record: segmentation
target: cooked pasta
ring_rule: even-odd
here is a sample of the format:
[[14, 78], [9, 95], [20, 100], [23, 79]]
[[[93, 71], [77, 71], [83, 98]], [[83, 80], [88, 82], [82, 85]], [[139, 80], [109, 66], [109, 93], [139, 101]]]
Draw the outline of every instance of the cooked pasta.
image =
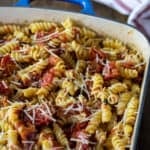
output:
[[29, 56], [31, 55], [24, 55], [16, 51], [12, 51], [14, 52], [11, 52], [11, 56], [16, 62], [23, 63], [31, 62], [32, 58], [32, 57]]
[[133, 96], [130, 100], [127, 106], [126, 111], [124, 115], [124, 122], [127, 124], [134, 125], [137, 113], [138, 106], [139, 102], [138, 98], [135, 96]]
[[95, 133], [96, 130], [101, 122], [101, 112], [99, 111], [94, 114], [93, 115], [88, 125], [85, 130], [87, 133], [91, 134]]
[[28, 53], [28, 54], [32, 59], [37, 60], [40, 58], [46, 58], [48, 56], [48, 52], [46, 51], [44, 47], [37, 45], [33, 45], [35, 46], [30, 47]]
[[124, 46], [122, 42], [120, 41], [108, 38], [106, 38], [105, 40], [104, 38], [103, 45], [104, 47], [111, 48], [118, 50], [121, 50], [119, 49], [124, 48]]
[[47, 22], [33, 22], [35, 23], [31, 23], [29, 26], [30, 29], [32, 33], [35, 33], [39, 31], [49, 31], [53, 29], [56, 25], [55, 23]]
[[117, 94], [123, 92], [125, 92], [127, 90], [127, 86], [125, 84], [121, 83], [115, 83], [109, 87], [109, 89], [112, 93]]
[[16, 31], [15, 30], [14, 35], [17, 40], [19, 40], [24, 43], [30, 43], [31, 40], [28, 36], [24, 34], [25, 33], [20, 31]]
[[64, 133], [63, 134], [63, 130], [56, 124], [54, 124], [53, 127], [55, 135], [59, 143], [63, 146], [68, 147], [69, 145], [69, 143]]
[[138, 71], [134, 69], [122, 68], [120, 68], [121, 77], [122, 76], [125, 78], [129, 79], [133, 79], [137, 77], [138, 75]]
[[102, 110], [102, 122], [105, 123], [110, 121], [112, 116], [111, 107], [107, 104], [102, 104], [101, 108]]
[[18, 41], [11, 41], [5, 44], [5, 45], [0, 47], [0, 55], [4, 55], [11, 52], [11, 51], [16, 49], [19, 45]]
[[0, 150], [52, 150], [56, 149], [65, 150], [128, 150], [134, 130], [134, 126], [138, 109], [141, 86], [145, 65], [144, 57], [134, 48], [127, 45], [123, 42], [108, 36], [100, 35], [95, 31], [80, 24], [69, 18], [61, 23], [57, 23], [48, 21], [37, 21], [20, 25], [14, 24], [0, 24], [0, 116]]
[[20, 26], [19, 25], [11, 24], [2, 24], [4, 25], [0, 25], [0, 34], [3, 34], [1, 35], [12, 33], [16, 31], [20, 30]]
[[126, 148], [127, 140], [124, 138], [119, 137], [118, 135], [114, 135], [112, 138], [112, 144], [115, 150], [125, 150]]
[[119, 103], [118, 101], [117, 108], [117, 113], [118, 115], [122, 115], [124, 112], [128, 103], [130, 100], [132, 96], [132, 93], [130, 92], [127, 92], [120, 94]]

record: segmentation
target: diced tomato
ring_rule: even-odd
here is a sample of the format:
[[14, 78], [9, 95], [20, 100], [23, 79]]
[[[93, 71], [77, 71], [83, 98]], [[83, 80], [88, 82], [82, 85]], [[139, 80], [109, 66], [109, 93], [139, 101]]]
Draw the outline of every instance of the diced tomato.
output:
[[107, 62], [109, 63], [104, 66], [102, 74], [103, 74], [105, 80], [106, 78], [106, 80], [109, 79], [107, 80], [119, 77], [119, 71], [117, 67], [116, 66], [116, 65], [114, 61], [110, 62]]
[[90, 60], [96, 59], [96, 55], [97, 55], [101, 58], [106, 58], [107, 56], [108, 55], [101, 50], [101, 49], [92, 48], [90, 51]]
[[61, 35], [59, 38], [61, 41], [65, 43], [66, 42], [69, 40], [68, 36], [64, 33], [62, 34]]
[[73, 27], [73, 31], [77, 34], [80, 34], [80, 29], [77, 27]]
[[90, 62], [88, 68], [89, 66], [89, 73], [96, 73], [94, 72], [99, 73], [102, 71], [103, 67], [103, 65], [99, 63], [96, 62], [96, 61], [92, 61]]
[[48, 112], [44, 110], [47, 110], [45, 106], [43, 105], [40, 106], [36, 108], [35, 109], [35, 121], [34, 119], [35, 123], [36, 126], [47, 125], [52, 121], [50, 117], [51, 117], [49, 113], [48, 115]]
[[2, 76], [6, 77], [4, 76], [7, 76], [11, 75], [11, 74], [14, 70], [16, 66], [14, 62], [10, 56], [11, 55], [6, 55], [4, 56], [0, 59], [0, 67], [2, 71], [1, 75], [2, 73]]
[[41, 85], [42, 87], [47, 86], [52, 83], [53, 77], [54, 79], [54, 74], [53, 69], [48, 70], [45, 74], [44, 72], [44, 74], [41, 81]]
[[133, 68], [134, 66], [133, 62], [123, 62], [122, 65], [123, 67], [128, 68]]
[[75, 150], [76, 149], [77, 150], [79, 147], [83, 150], [87, 150], [89, 147], [89, 137], [85, 132], [85, 131], [80, 129], [80, 130], [75, 133], [74, 136], [75, 139], [80, 139], [78, 140], [82, 142], [77, 142]]
[[36, 116], [35, 123], [36, 126], [47, 125], [51, 122], [50, 118], [49, 118], [41, 113], [42, 112], [37, 111], [39, 112], [36, 112]]
[[92, 49], [90, 49], [90, 55], [89, 56], [90, 58], [88, 59], [93, 60], [96, 58], [96, 54], [94, 50]]
[[87, 126], [87, 122], [82, 122], [84, 123], [77, 123], [75, 127], [75, 130], [78, 131], [85, 128]]
[[0, 94], [9, 95], [11, 91], [6, 82], [4, 81], [0, 81]]
[[78, 142], [77, 143], [75, 149], [76, 150], [80, 150], [78, 149], [83, 150], [89, 150], [90, 147], [89, 144], [85, 144]]
[[41, 31], [42, 32], [38, 32], [36, 35], [36, 37], [37, 39], [42, 37], [46, 35], [45, 32]]
[[98, 54], [100, 58], [106, 58], [107, 54], [106, 56], [106, 52], [105, 54], [102, 50], [98, 49], [94, 49], [94, 51]]
[[53, 66], [56, 65], [56, 64], [60, 59], [61, 58], [51, 55], [49, 58], [49, 64]]
[[4, 97], [1, 97], [0, 104], [0, 106], [5, 107], [9, 105], [8, 98], [6, 96], [2, 96]]

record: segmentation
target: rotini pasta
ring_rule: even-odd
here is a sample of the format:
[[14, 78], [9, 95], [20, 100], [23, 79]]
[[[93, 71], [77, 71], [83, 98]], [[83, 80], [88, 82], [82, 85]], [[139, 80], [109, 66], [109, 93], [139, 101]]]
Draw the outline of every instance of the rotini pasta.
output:
[[112, 144], [115, 150], [125, 150], [126, 148], [127, 140], [123, 138], [121, 138], [117, 135], [114, 135], [112, 138]]
[[96, 132], [94, 131], [96, 131], [98, 127], [101, 122], [101, 111], [99, 111], [94, 114], [93, 115], [88, 125], [85, 130], [87, 133], [92, 134]]
[[61, 145], [66, 147], [66, 149], [69, 145], [69, 143], [64, 133], [63, 134], [63, 130], [56, 124], [54, 124], [53, 127], [55, 135], [58, 141]]
[[1, 35], [5, 34], [12, 33], [16, 31], [20, 30], [20, 26], [18, 25], [12, 24], [8, 24], [6, 25], [1, 25], [0, 28], [0, 34], [3, 34]]
[[119, 101], [117, 105], [117, 113], [118, 115], [122, 115], [124, 112], [128, 103], [130, 100], [132, 96], [132, 93], [130, 92], [124, 92], [126, 93], [122, 93], [120, 96]]
[[47, 22], [33, 22], [35, 23], [31, 23], [29, 26], [30, 29], [32, 33], [35, 33], [39, 31], [49, 31], [56, 27], [56, 24], [55, 23]]
[[18, 41], [12, 41], [10, 42], [9, 42], [3, 46], [1, 47], [0, 48], [0, 54], [3, 55], [4, 55], [11, 52], [11, 51], [16, 49], [19, 45]]
[[127, 106], [126, 111], [124, 115], [124, 122], [127, 124], [134, 125], [135, 120], [136, 118], [137, 112], [139, 101], [137, 97], [135, 96], [133, 96], [129, 102]]
[[116, 39], [111, 38], [103, 35], [99, 35], [96, 31], [83, 26], [69, 18], [60, 23], [45, 21], [37, 21], [20, 25], [12, 24], [0, 24], [0, 38], [1, 42], [0, 47], [0, 150], [52, 150], [56, 149], [67, 150], [128, 150], [130, 145], [138, 110], [142, 79], [145, 67], [145, 62], [143, 57], [137, 50]]

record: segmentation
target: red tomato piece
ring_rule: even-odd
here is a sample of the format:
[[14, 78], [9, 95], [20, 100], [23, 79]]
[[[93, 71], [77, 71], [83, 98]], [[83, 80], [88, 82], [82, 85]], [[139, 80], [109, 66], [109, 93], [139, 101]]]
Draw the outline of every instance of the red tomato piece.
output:
[[52, 69], [49, 70], [45, 73], [44, 74], [41, 81], [41, 85], [42, 87], [47, 86], [52, 83], [52, 81], [54, 77], [54, 73]]
[[11, 55], [6, 55], [0, 59], [0, 67], [2, 71], [2, 76], [7, 76], [11, 75], [11, 74], [14, 70], [16, 66], [14, 62], [10, 56]]
[[61, 58], [51, 55], [49, 58], [49, 64], [53, 66], [56, 65], [56, 64], [60, 59]]
[[119, 77], [119, 71], [117, 67], [116, 66], [115, 62], [113, 61], [111, 62], [109, 62], [104, 66], [103, 71], [102, 73], [105, 79], [107, 79], [105, 80], [109, 79], [107, 80]]
[[45, 106], [41, 105], [41, 106], [36, 108], [35, 111], [35, 125], [39, 126], [43, 125], [47, 125], [52, 121], [49, 115], [45, 110], [46, 110]]
[[128, 68], [129, 68], [129, 69], [134, 67], [134, 66], [133, 62], [128, 62], [130, 61], [126, 62], [123, 62], [122, 65], [123, 67]]
[[90, 60], [96, 59], [96, 55], [98, 55], [98, 57], [102, 58], [106, 58], [107, 56], [106, 52], [105, 54], [101, 49], [92, 48], [90, 51]]
[[10, 89], [5, 81], [0, 81], [0, 94], [2, 94], [9, 95], [11, 91], [10, 90]]

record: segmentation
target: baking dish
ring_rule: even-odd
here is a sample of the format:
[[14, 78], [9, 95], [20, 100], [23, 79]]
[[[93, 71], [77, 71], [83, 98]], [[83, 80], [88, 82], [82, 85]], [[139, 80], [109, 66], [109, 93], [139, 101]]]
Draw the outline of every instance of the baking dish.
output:
[[[148, 42], [146, 38], [138, 31], [130, 26], [115, 22], [101, 18], [76, 13], [61, 11], [43, 9], [31, 8], [22, 8], [2, 7], [4, 8], [0, 8], [0, 18], [1, 22], [8, 23], [22, 23], [26, 21], [30, 22], [36, 20], [48, 20], [56, 22], [60, 22], [64, 20], [64, 19], [68, 17], [72, 18], [78, 22], [85, 25], [86, 26], [91, 28], [98, 32], [100, 34], [105, 34], [120, 40], [126, 43], [135, 45], [139, 51], [141, 51], [146, 61], [146, 67], [143, 81], [140, 99], [140, 105], [138, 111], [138, 113], [135, 125], [132, 139], [131, 150], [136, 149], [138, 133], [141, 120], [141, 116], [143, 109], [146, 92], [148, 75], [149, 71], [150, 47]], [[92, 13], [89, 14], [94, 14], [91, 10]]]

